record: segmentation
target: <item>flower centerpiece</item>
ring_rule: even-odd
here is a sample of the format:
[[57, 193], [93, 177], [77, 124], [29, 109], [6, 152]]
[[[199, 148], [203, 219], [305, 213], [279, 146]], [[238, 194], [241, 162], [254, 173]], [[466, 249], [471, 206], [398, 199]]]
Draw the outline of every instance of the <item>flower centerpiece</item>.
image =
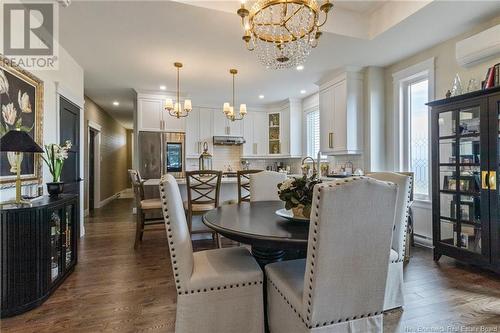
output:
[[44, 161], [48, 167], [53, 179], [53, 182], [47, 183], [47, 189], [51, 197], [52, 196], [57, 196], [63, 191], [63, 187], [64, 183], [60, 181], [61, 174], [65, 160], [68, 158], [68, 152], [71, 148], [72, 144], [70, 140], [66, 140], [64, 145], [52, 144], [45, 145], [45, 154], [41, 155]]
[[285, 209], [292, 210], [294, 217], [302, 217], [309, 218], [311, 213], [311, 208], [313, 196], [313, 190], [315, 185], [322, 182], [314, 174], [310, 177], [304, 176], [300, 178], [290, 178], [283, 182], [278, 184], [278, 193], [281, 200], [285, 202]]

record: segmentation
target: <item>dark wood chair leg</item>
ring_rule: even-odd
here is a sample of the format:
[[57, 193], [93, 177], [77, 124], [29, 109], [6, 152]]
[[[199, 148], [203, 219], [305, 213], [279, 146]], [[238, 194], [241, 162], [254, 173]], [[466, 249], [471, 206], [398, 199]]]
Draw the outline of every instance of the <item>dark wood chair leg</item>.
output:
[[142, 211], [139, 208], [136, 213], [136, 232], [134, 245], [134, 249], [137, 249], [142, 239], [143, 225]]

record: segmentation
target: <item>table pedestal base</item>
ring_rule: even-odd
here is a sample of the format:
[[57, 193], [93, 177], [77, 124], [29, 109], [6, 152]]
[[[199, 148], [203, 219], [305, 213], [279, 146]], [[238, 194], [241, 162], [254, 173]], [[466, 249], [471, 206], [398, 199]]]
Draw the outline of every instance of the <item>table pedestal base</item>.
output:
[[266, 265], [270, 263], [281, 261], [284, 259], [285, 255], [285, 250], [281, 249], [274, 249], [258, 247], [252, 246], [251, 250], [252, 254], [262, 268]]

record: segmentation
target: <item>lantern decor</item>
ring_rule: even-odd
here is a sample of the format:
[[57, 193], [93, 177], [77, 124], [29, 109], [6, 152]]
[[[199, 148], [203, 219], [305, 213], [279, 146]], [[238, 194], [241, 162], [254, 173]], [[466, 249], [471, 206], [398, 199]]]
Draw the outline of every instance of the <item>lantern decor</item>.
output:
[[203, 144], [203, 153], [200, 155], [199, 160], [199, 170], [212, 170], [212, 156], [208, 151], [208, 144], [209, 143], [205, 142]]

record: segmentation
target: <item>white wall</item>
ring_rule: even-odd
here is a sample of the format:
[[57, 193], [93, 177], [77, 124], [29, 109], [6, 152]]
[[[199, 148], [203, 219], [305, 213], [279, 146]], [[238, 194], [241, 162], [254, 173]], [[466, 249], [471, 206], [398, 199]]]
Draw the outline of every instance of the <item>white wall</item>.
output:
[[[79, 65], [63, 47], [59, 46], [59, 70], [54, 70], [32, 71], [33, 74], [43, 81], [44, 85], [43, 122], [43, 144], [54, 143], [59, 142], [59, 96], [61, 95], [80, 107], [80, 135], [80, 170], [81, 178], [83, 178], [83, 114], [84, 92], [84, 74], [83, 70]], [[8, 188], [0, 191], [2, 201], [11, 199], [15, 197], [15, 188]], [[80, 213], [80, 220], [81, 224], [80, 228], [82, 237], [84, 235], [83, 220], [83, 182], [81, 182]], [[42, 170], [43, 176], [43, 184], [52, 181], [48, 168], [44, 165]], [[46, 188], [44, 184], [44, 192]]]
[[[446, 91], [451, 88], [454, 77], [458, 73], [462, 79], [462, 84], [465, 89], [470, 78], [474, 78], [479, 82], [483, 81], [487, 68], [500, 61], [500, 56], [486, 61], [469, 68], [460, 67], [456, 62], [455, 51], [455, 46], [458, 41], [471, 36], [500, 23], [500, 16], [483, 23], [466, 33], [444, 42], [398, 62], [385, 68], [385, 100], [386, 112], [385, 116], [386, 126], [386, 140], [385, 154], [388, 170], [393, 170], [395, 163], [395, 154], [397, 135], [395, 129], [396, 124], [395, 121], [393, 80], [392, 74], [433, 57], [435, 58], [435, 98], [440, 99], [445, 98]], [[419, 239], [429, 245], [432, 238], [432, 223], [431, 206], [429, 202], [418, 202], [414, 205], [415, 229], [415, 234], [421, 238]]]

